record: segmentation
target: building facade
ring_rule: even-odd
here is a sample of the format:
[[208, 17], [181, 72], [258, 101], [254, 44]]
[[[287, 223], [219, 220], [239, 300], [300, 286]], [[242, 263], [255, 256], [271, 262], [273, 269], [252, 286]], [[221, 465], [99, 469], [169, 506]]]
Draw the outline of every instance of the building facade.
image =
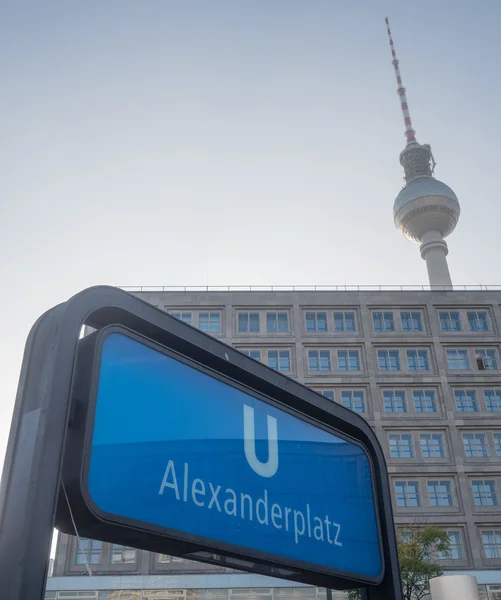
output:
[[[447, 532], [451, 543], [451, 555], [439, 557], [445, 571], [477, 575], [483, 600], [501, 600], [501, 291], [480, 290], [456, 291], [332, 291], [294, 289], [266, 291], [134, 291], [138, 297], [215, 337], [361, 415], [372, 426], [384, 450], [391, 480], [395, 520], [398, 529], [424, 523], [437, 524]], [[324, 600], [325, 590], [172, 557], [107, 544], [60, 534], [46, 598], [55, 600], [120, 598], [124, 600], [185, 598], [227, 600], [235, 596], [249, 600]]]

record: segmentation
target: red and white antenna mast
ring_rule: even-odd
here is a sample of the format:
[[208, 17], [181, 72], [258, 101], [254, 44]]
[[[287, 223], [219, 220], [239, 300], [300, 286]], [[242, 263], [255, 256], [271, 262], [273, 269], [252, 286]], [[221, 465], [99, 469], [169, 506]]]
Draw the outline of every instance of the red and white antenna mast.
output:
[[407, 144], [416, 143], [415, 132], [412, 125], [407, 100], [405, 93], [405, 89], [403, 86], [399, 68], [399, 60], [397, 59], [388, 18], [385, 19], [392, 56], [392, 63], [394, 67], [398, 86], [397, 90], [400, 100], [406, 130], [405, 135], [407, 140]]

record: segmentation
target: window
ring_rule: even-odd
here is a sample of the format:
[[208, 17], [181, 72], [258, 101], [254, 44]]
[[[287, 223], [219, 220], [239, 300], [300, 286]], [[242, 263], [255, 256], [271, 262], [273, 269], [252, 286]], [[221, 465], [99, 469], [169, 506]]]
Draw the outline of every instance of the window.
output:
[[427, 482], [427, 486], [430, 506], [435, 507], [450, 507], [454, 505], [451, 482], [446, 480], [432, 480]]
[[348, 351], [338, 350], [337, 353], [338, 365], [338, 369], [342, 371], [360, 371], [360, 359], [358, 350], [352, 350]]
[[468, 357], [468, 353], [466, 349], [448, 349], [446, 352], [447, 356], [448, 364], [449, 369], [454, 370], [469, 370], [470, 366]]
[[456, 407], [458, 412], [478, 412], [478, 404], [476, 395], [476, 391], [472, 389], [455, 389], [454, 394], [456, 403]]
[[64, 600], [68, 599], [76, 600], [74, 599], [83, 600], [93, 600], [97, 598], [97, 591], [93, 590], [79, 591], [73, 590], [75, 591], [58, 591], [57, 596], [58, 600]]
[[243, 352], [242, 353], [257, 361], [261, 361], [261, 350], [255, 349], [244, 349], [239, 351]]
[[421, 314], [420, 312], [400, 312], [401, 319], [402, 329], [404, 331], [423, 331], [423, 328]]
[[169, 555], [161, 554], [157, 554], [157, 562], [162, 564], [179, 563], [190, 562], [180, 557], [177, 557]]
[[494, 446], [496, 455], [501, 457], [501, 433], [495, 432], [497, 433], [493, 433]]
[[327, 332], [327, 312], [306, 312], [306, 331], [311, 332]]
[[462, 540], [462, 536], [460, 531], [447, 531], [448, 536], [450, 545], [448, 552], [438, 553], [438, 558], [442, 560], [460, 560], [464, 558], [464, 554]]
[[384, 409], [386, 413], [403, 413], [407, 412], [407, 405], [406, 398], [404, 390], [383, 390]]
[[268, 366], [273, 369], [280, 371], [290, 371], [290, 354], [289, 350], [268, 350]]
[[421, 452], [423, 458], [442, 458], [446, 457], [443, 434], [439, 433], [427, 433], [425, 434], [420, 434], [420, 438]]
[[488, 559], [501, 559], [501, 530], [487, 530], [482, 532], [482, 542], [484, 550], [485, 556]]
[[429, 370], [428, 350], [407, 350], [407, 355], [408, 367], [409, 371], [418, 371]]
[[136, 562], [136, 550], [127, 546], [112, 544], [110, 548], [110, 562], [113, 564], [128, 564]]
[[485, 389], [484, 392], [484, 396], [485, 398], [487, 411], [492, 412], [497, 412], [501, 411], [501, 389]]
[[326, 398], [332, 401], [334, 401], [334, 390], [318, 390], [318, 392]]
[[355, 313], [351, 311], [345, 312], [334, 312], [334, 331], [345, 331], [352, 332], [356, 331]]
[[373, 315], [374, 331], [394, 331], [395, 329], [393, 312], [374, 312]]
[[[487, 586], [488, 592], [488, 600], [501, 600], [501, 586], [499, 585], [489, 585]], [[481, 596], [482, 600], [487, 600], [487, 598], [483, 595]], [[479, 591], [481, 591], [480, 585], [479, 587]], [[482, 591], [485, 591], [485, 587], [484, 590]]]
[[289, 332], [288, 312], [266, 312], [267, 332]]
[[421, 506], [421, 502], [419, 488], [419, 483], [416, 481], [395, 481], [395, 489], [397, 505], [399, 507], [417, 507]]
[[412, 434], [389, 434], [390, 454], [392, 458], [414, 458], [414, 450], [412, 442]]
[[475, 506], [496, 506], [499, 504], [495, 481], [493, 480], [473, 480], [471, 482]]
[[484, 457], [489, 456], [489, 450], [487, 444], [486, 437], [486, 433], [463, 433], [463, 441], [466, 457]]
[[358, 413], [362, 413], [366, 412], [365, 405], [364, 390], [343, 390], [341, 393], [341, 400], [342, 406], [351, 410]]
[[182, 321], [190, 325], [192, 324], [192, 313], [190, 312], [170, 312], [170, 315], [177, 319]]
[[378, 350], [377, 354], [378, 356], [378, 364], [380, 370], [389, 371], [396, 371], [400, 370], [399, 350]]
[[102, 545], [100, 541], [93, 540], [85, 538], [77, 538], [76, 543], [76, 547], [75, 564], [100, 564], [101, 560], [101, 553]]
[[487, 318], [487, 311], [468, 311], [467, 315], [469, 326], [470, 331], [485, 331], [490, 329], [489, 324]]
[[413, 394], [414, 408], [416, 413], [429, 412], [437, 412], [437, 406], [435, 398], [435, 390], [413, 390]]
[[459, 312], [449, 312], [445, 311], [439, 313], [440, 322], [442, 331], [459, 331], [462, 329], [460, 317]]
[[308, 350], [308, 369], [311, 371], [331, 371], [331, 359], [329, 350]]
[[98, 595], [99, 600], [140, 600], [141, 596], [141, 590], [125, 589], [114, 589], [110, 590], [99, 590]]
[[259, 314], [258, 312], [238, 312], [238, 332], [260, 332]]
[[475, 352], [477, 367], [480, 370], [495, 370], [499, 368], [496, 350], [492, 349], [476, 349]]
[[205, 332], [216, 333], [221, 332], [221, 312], [199, 312], [199, 329]]

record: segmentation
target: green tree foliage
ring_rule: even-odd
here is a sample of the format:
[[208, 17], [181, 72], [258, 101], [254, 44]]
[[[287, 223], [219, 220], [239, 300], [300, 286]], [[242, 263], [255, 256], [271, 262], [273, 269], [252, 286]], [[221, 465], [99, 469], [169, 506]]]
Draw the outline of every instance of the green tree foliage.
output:
[[[439, 554], [444, 555], [450, 554], [450, 542], [447, 533], [435, 525], [417, 525], [399, 531], [397, 535], [398, 552], [400, 565], [400, 570], [404, 600], [424, 600], [429, 593], [430, 586], [429, 580], [443, 574], [441, 566], [437, 561]], [[348, 591], [348, 600], [360, 600], [360, 590], [356, 589]]]

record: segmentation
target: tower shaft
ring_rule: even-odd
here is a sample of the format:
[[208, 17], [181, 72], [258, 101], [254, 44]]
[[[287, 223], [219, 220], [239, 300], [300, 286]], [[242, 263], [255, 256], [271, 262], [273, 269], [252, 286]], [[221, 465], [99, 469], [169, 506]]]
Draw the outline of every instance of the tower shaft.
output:
[[429, 281], [431, 288], [440, 289], [452, 287], [452, 282], [446, 257], [448, 253], [448, 247], [446, 242], [439, 231], [430, 230], [424, 233], [422, 237], [422, 242], [420, 248], [421, 255], [426, 264]]
[[426, 263], [430, 286], [434, 288], [450, 288], [452, 284], [447, 262], [448, 248], [444, 238], [454, 230], [459, 218], [460, 210], [458, 199], [451, 188], [434, 177], [435, 162], [429, 144], [418, 144], [412, 125], [407, 101], [403, 85], [388, 19], [385, 18], [386, 25], [392, 57], [392, 62], [396, 75], [399, 95], [405, 126], [406, 146], [400, 155], [400, 163], [404, 168], [406, 184], [395, 200], [393, 210], [395, 224], [407, 238], [420, 244], [421, 256]]

